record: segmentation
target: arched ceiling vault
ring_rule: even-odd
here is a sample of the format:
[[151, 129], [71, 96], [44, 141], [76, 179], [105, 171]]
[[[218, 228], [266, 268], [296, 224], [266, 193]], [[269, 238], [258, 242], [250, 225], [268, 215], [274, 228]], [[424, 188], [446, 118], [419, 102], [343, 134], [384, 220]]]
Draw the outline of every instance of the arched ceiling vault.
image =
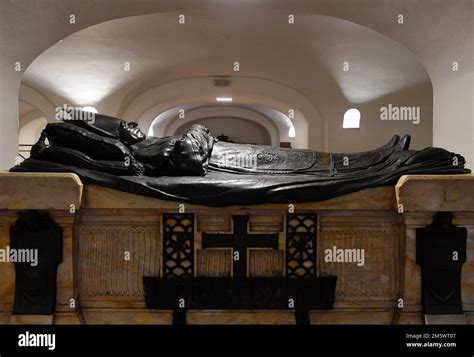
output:
[[[268, 116], [262, 113], [264, 111], [269, 108], [250, 108], [245, 106], [225, 105], [206, 105], [202, 103], [196, 103], [186, 108], [184, 117], [179, 116], [180, 107], [174, 108], [163, 113], [154, 120], [151, 126], [152, 134], [156, 136], [164, 136], [173, 135], [177, 132], [179, 128], [188, 123], [195, 122], [199, 122], [199, 119], [218, 118], [231, 118], [229, 117], [244, 119], [255, 123], [264, 128], [271, 138], [271, 145], [278, 146], [281, 141], [288, 141], [288, 134], [289, 128], [288, 123], [275, 114]], [[219, 133], [212, 133], [216, 135]]]
[[[190, 121], [186, 123], [182, 123], [174, 129], [172, 135], [178, 135], [183, 134], [192, 124], [203, 124], [214, 130], [213, 132], [215, 137], [228, 134], [229, 140], [241, 143], [252, 143], [279, 147], [279, 142], [278, 137], [274, 137], [267, 129], [267, 128], [258, 122], [241, 117], [205, 117], [195, 120]], [[236, 128], [235, 132], [232, 128]]]
[[[348, 21], [384, 35], [402, 44], [402, 52], [412, 51], [420, 60], [432, 79], [435, 96], [433, 115], [435, 144], [472, 155], [472, 145], [467, 149], [463, 142], [471, 142], [473, 130], [466, 130], [466, 123], [471, 123], [471, 116], [463, 104], [470, 101], [472, 93], [472, 76], [474, 65], [472, 58], [472, 0], [467, 0], [447, 1], [439, 1], [427, 6], [425, 1], [399, 0], [384, 1], [369, 0], [362, 3], [351, 0], [326, 1], [304, 0], [295, 1], [283, 0], [249, 0], [233, 1], [211, 0], [138, 0], [131, 2], [127, 0], [71, 1], [41, 0], [41, 6], [37, 6], [37, 1], [19, 1], [3, 3], [0, 15], [0, 25], [6, 51], [2, 55], [3, 59], [1, 69], [4, 86], [4, 102], [13, 102], [17, 100], [21, 80], [54, 100], [54, 105], [60, 105], [66, 101], [80, 101], [77, 97], [62, 100], [57, 86], [71, 86], [71, 82], [67, 81], [51, 86], [51, 90], [46, 89], [47, 83], [43, 86], [35, 85], [29, 65], [50, 47], [73, 35], [81, 34], [81, 30], [110, 21], [148, 14], [164, 15], [185, 14], [188, 26], [196, 18], [224, 19], [231, 23], [239, 23], [251, 32], [264, 31], [267, 26], [262, 26], [261, 17], [270, 17], [286, 24], [288, 13], [296, 14], [296, 24], [287, 30], [294, 41], [302, 24], [301, 16], [325, 16]], [[363, 78], [362, 82], [342, 77], [346, 83], [340, 83], [341, 79], [334, 79], [331, 86], [319, 80], [317, 71], [307, 72], [313, 74], [302, 88], [300, 77], [295, 77], [291, 68], [290, 77], [298, 84], [295, 88], [303, 91], [319, 110], [326, 130], [329, 120], [337, 120], [341, 113], [329, 109], [349, 105], [350, 90], [362, 84], [364, 95], [369, 95], [371, 83], [377, 83]], [[101, 99], [98, 105], [105, 114], [116, 115], [121, 104], [131, 101], [150, 85], [147, 80], [167, 81], [181, 70], [194, 73], [193, 66], [178, 64], [176, 68], [168, 67], [169, 71], [152, 72], [141, 82], [134, 80], [120, 85]], [[280, 51], [286, 68], [302, 66], [301, 58], [309, 58], [316, 70], [319, 63], [334, 64], [312, 58], [313, 50], [309, 49], [305, 52]], [[18, 107], [10, 106], [4, 109], [4, 132], [14, 133], [18, 128]], [[10, 148], [0, 155], [0, 164], [7, 168], [15, 153], [16, 140], [14, 136], [2, 136], [2, 142]], [[465, 90], [457, 94], [459, 85], [457, 76], [446, 85], [447, 78], [453, 78], [451, 64], [454, 59], [460, 66], [459, 77], [463, 77]], [[319, 34], [309, 45], [325, 48], [324, 35]], [[272, 37], [264, 36], [262, 40], [274, 43], [276, 49], [285, 48], [284, 42], [272, 42]], [[18, 60], [22, 65], [22, 72], [11, 71], [11, 67]], [[337, 47], [342, 49], [350, 47], [351, 36], [345, 44], [337, 40]], [[121, 50], [107, 55], [111, 61], [120, 56], [120, 51], [128, 47], [124, 46]], [[322, 91], [306, 85], [309, 81], [321, 84]], [[78, 20], [73, 26], [67, 20], [72, 12]], [[404, 14], [405, 21], [403, 26], [397, 23], [397, 16]], [[252, 67], [255, 63], [248, 61], [240, 74]], [[331, 57], [334, 51], [341, 54], [345, 52], [325, 47]], [[98, 33], [94, 40], [108, 41]], [[240, 42], [236, 49], [240, 50], [248, 44]], [[104, 73], [114, 76], [112, 72], [103, 66]], [[79, 55], [84, 61], [91, 61], [87, 55]], [[448, 136], [444, 133], [454, 128], [459, 128]], [[348, 49], [354, 53], [359, 49], [358, 45]], [[449, 137], [457, 137], [463, 140], [450, 140]], [[388, 78], [378, 83], [388, 83]], [[107, 83], [98, 83], [107, 88]], [[203, 63], [203, 59], [192, 63]], [[228, 41], [236, 38], [227, 36]], [[255, 36], [261, 42], [262, 36]], [[333, 88], [339, 88], [339, 95]], [[256, 23], [252, 28], [248, 23]], [[401, 67], [406, 65], [402, 60]], [[162, 62], [157, 58], [157, 64]]]
[[[139, 120], [147, 129], [157, 114], [156, 109], [167, 110], [172, 108], [171, 103], [166, 108], [158, 101], [131, 115], [138, 101], [156, 88], [186, 78], [209, 78], [217, 76], [270, 79], [275, 83], [299, 93], [313, 108], [311, 113], [297, 107], [306, 126], [299, 126], [297, 117], [295, 127], [298, 133], [308, 132], [301, 146], [327, 150], [327, 121], [340, 119], [334, 108], [344, 108], [372, 101], [383, 96], [430, 81], [428, 74], [417, 58], [405, 47], [374, 30], [340, 18], [312, 14], [308, 11], [297, 13], [297, 24], [289, 25], [287, 15], [277, 11], [255, 12], [250, 16], [244, 11], [220, 13], [216, 7], [216, 11], [190, 10], [186, 12], [186, 23], [182, 25], [177, 22], [179, 12], [164, 12], [118, 19], [95, 25], [75, 33], [46, 50], [28, 68], [22, 80], [29, 86], [67, 100], [70, 105], [94, 105], [104, 114], [124, 116], [127, 120]], [[297, 105], [280, 99], [280, 108], [253, 100], [238, 100], [237, 105], [263, 105], [284, 112]], [[192, 100], [203, 100], [212, 93], [208, 90]], [[239, 63], [238, 72], [234, 66]]]
[[[229, 95], [234, 99], [232, 105], [251, 109], [260, 108], [267, 108], [260, 111], [271, 118], [274, 123], [288, 126], [293, 125], [298, 135], [295, 140], [295, 147], [302, 148], [308, 148], [308, 143], [310, 139], [308, 127], [312, 125], [316, 129], [312, 140], [313, 148], [322, 149], [321, 130], [322, 125], [320, 113], [309, 100], [299, 92], [272, 81], [243, 77], [229, 77], [232, 84], [228, 87], [214, 87], [213, 78], [205, 77], [191, 78], [169, 82], [148, 90], [135, 98], [125, 109], [120, 116], [129, 120], [136, 121], [144, 132], [148, 132], [149, 128], [159, 115], [170, 116], [171, 109], [176, 108], [188, 109], [192, 107], [191, 103], [202, 103], [198, 105], [216, 105], [216, 96]], [[290, 123], [288, 118], [284, 119], [284, 112], [289, 114], [290, 110], [295, 114]]]
[[[36, 88], [51, 91], [77, 105], [98, 105], [102, 102], [127, 103], [144, 91], [161, 83], [185, 77], [224, 75], [257, 76], [274, 80], [292, 88], [296, 88], [313, 101], [315, 106], [324, 105], [326, 97], [338, 98], [340, 102], [353, 103], [369, 101], [393, 91], [419, 83], [429, 81], [428, 75], [415, 56], [404, 47], [383, 35], [358, 24], [337, 18], [310, 14], [299, 14], [295, 25], [289, 25], [286, 16], [269, 11], [264, 14], [243, 17], [238, 13], [218, 14], [214, 11], [188, 11], [185, 26], [177, 22], [178, 12], [158, 13], [119, 19], [95, 25], [73, 34], [42, 53], [29, 67], [22, 81]], [[236, 60], [240, 63], [240, 70], [235, 73], [233, 65]], [[342, 65], [347, 60], [351, 69], [345, 72]]]

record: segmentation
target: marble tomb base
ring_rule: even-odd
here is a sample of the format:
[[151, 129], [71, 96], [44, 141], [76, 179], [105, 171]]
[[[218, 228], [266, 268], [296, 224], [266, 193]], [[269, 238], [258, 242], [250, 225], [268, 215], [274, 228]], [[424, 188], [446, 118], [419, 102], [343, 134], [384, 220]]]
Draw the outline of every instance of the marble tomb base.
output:
[[[168, 277], [183, 274], [198, 278], [231, 278], [240, 273], [248, 278], [308, 275], [322, 277], [337, 276], [333, 309], [308, 311], [310, 324], [391, 324], [474, 323], [474, 175], [403, 175], [395, 187], [380, 187], [361, 191], [320, 202], [235, 206], [215, 208], [154, 199], [93, 185], [83, 184], [77, 175], [64, 173], [0, 173], [0, 250], [11, 246], [10, 229], [17, 222], [20, 212], [32, 210], [47, 214], [62, 230], [62, 260], [57, 267], [55, 308], [52, 314], [37, 314], [15, 313], [15, 265], [9, 262], [0, 262], [0, 324], [172, 324], [173, 310], [147, 309], [142, 277]], [[464, 262], [461, 274], [461, 313], [434, 315], [423, 312], [421, 267], [417, 262], [417, 228], [428, 227], [438, 212], [452, 212], [454, 226], [467, 228]], [[290, 309], [229, 310], [187, 309], [186, 324], [295, 324], [295, 313]], [[275, 246], [250, 246], [245, 252], [244, 266], [237, 267], [233, 248], [211, 240], [210, 236], [235, 234], [236, 216], [247, 217], [245, 223], [248, 236], [266, 234]], [[186, 257], [189, 262], [171, 261], [174, 252], [163, 253], [169, 246], [166, 240], [183, 231], [189, 233]], [[293, 233], [298, 233], [300, 228], [314, 231], [314, 246], [300, 246], [289, 243]], [[304, 263], [293, 250], [308, 248]], [[339, 261], [338, 252], [349, 253]]]

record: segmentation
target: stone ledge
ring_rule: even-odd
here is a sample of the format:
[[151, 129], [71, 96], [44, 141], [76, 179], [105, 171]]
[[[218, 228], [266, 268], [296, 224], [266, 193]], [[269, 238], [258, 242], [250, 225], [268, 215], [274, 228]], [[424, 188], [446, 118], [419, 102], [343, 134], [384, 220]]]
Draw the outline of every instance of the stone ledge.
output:
[[[22, 173], [0, 172], [0, 210], [38, 209], [61, 210], [69, 210], [70, 205], [88, 209], [149, 209], [176, 210], [179, 202], [162, 200], [121, 191], [92, 184], [84, 185], [76, 174], [70, 173]], [[376, 187], [355, 192], [330, 199], [325, 201], [300, 203], [294, 205], [296, 210], [369, 210], [396, 211], [394, 187]], [[188, 209], [220, 212], [224, 210], [245, 214], [254, 209], [273, 210], [288, 210], [288, 204], [264, 204], [249, 206], [234, 206], [215, 208], [199, 205], [187, 204]]]
[[[393, 187], [377, 187], [359, 191], [333, 198], [328, 200], [316, 202], [295, 203], [295, 210], [363, 210], [372, 211], [377, 210], [396, 211], [395, 196]], [[138, 195], [96, 185], [90, 184], [85, 187], [83, 208], [100, 209], [148, 209], [177, 210], [179, 202], [162, 200], [155, 198]], [[272, 203], [246, 206], [211, 207], [199, 205], [186, 204], [186, 208], [195, 212], [201, 211], [221, 213], [225, 211], [231, 211], [236, 214], [247, 214], [252, 210], [273, 210], [288, 211], [288, 204], [280, 204]]]
[[[84, 208], [99, 208], [104, 209], [115, 208], [144, 209], [176, 209], [178, 202], [162, 200], [133, 194], [95, 185], [83, 185], [78, 176], [71, 173], [20, 173], [0, 172], [0, 209], [52, 209], [68, 210], [71, 204]], [[324, 201], [295, 204], [295, 209], [328, 210], [396, 210], [397, 205], [402, 204], [405, 212], [470, 211], [474, 205], [474, 173], [464, 175], [406, 175], [401, 177], [395, 187], [380, 187], [363, 190]], [[234, 211], [256, 209], [287, 210], [287, 204], [263, 204], [252, 206], [233, 206], [225, 208]], [[211, 209], [205, 206], [188, 205], [192, 209]]]
[[76, 208], [80, 208], [82, 197], [83, 185], [79, 178], [76, 174], [68, 173], [20, 173], [0, 172], [0, 209], [14, 210], [17, 209], [28, 209], [69, 210], [72, 203]]
[[472, 211], [474, 206], [474, 174], [463, 174], [461, 175], [406, 175], [401, 177], [395, 187], [395, 192], [397, 201], [397, 205], [403, 205], [403, 212], [431, 212], [448, 211], [455, 212]]

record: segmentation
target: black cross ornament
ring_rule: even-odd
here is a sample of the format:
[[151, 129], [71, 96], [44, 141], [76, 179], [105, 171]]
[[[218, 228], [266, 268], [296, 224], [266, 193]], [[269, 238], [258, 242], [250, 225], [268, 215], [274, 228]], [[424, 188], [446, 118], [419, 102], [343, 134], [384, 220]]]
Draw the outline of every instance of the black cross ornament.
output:
[[[213, 234], [202, 232], [202, 248], [233, 248], [233, 252], [232, 256], [233, 260], [233, 278], [245, 278], [247, 275], [247, 252], [248, 248], [269, 248], [278, 249], [279, 233], [269, 234], [248, 234], [248, 225], [249, 215], [236, 215], [232, 216], [233, 224], [233, 234]], [[239, 260], [235, 260], [235, 252], [238, 252], [238, 256]]]

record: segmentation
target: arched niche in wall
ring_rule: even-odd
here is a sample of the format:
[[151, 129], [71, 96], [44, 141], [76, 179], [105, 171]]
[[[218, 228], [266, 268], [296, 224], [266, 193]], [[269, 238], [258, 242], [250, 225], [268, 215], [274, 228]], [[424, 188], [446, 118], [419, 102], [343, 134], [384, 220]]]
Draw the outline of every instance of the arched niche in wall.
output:
[[[231, 81], [231, 86], [224, 89], [220, 87], [215, 87], [213, 81], [214, 77], [200, 77], [194, 78], [182, 79], [166, 83], [145, 91], [123, 106], [120, 116], [128, 120], [137, 121], [142, 131], [147, 132], [158, 115], [173, 108], [182, 108], [186, 110], [187, 103], [204, 103], [208, 105], [215, 104], [215, 98], [224, 94], [232, 96], [234, 105], [251, 107], [256, 106], [269, 108], [282, 113], [291, 113], [291, 120], [296, 132], [294, 143], [296, 148], [310, 148], [322, 150], [323, 141], [322, 136], [322, 119], [316, 107], [300, 92], [276, 82], [259, 78], [235, 77], [228, 77]], [[319, 140], [309, 143], [308, 136], [310, 124], [318, 134]]]
[[23, 101], [19, 101], [19, 138], [18, 136], [20, 146], [27, 145], [32, 145], [39, 139], [41, 132], [47, 124], [47, 121], [44, 115], [38, 108]]
[[42, 112], [41, 112], [35, 107], [25, 102], [19, 101], [19, 123], [18, 144], [19, 142], [18, 151], [20, 158], [27, 158], [32, 145], [38, 140], [43, 129], [45, 128], [47, 121]]
[[34, 145], [39, 138], [42, 131], [45, 127], [47, 123], [46, 117], [41, 116], [29, 121], [24, 125], [20, 128], [19, 135], [19, 146], [26, 145]]
[[[184, 117], [180, 117], [179, 108], [174, 108], [170, 111], [163, 113], [169, 115], [159, 115], [152, 123], [152, 134], [159, 137], [163, 136], [174, 135], [178, 128], [189, 122], [195, 122], [201, 118], [239, 118], [255, 123], [255, 128], [263, 128], [266, 133], [268, 133], [269, 139], [266, 144], [274, 146], [279, 146], [280, 141], [287, 141], [281, 138], [288, 134], [288, 129], [280, 118], [270, 117], [263, 114], [259, 111], [251, 108], [224, 105], [220, 106], [200, 106], [198, 103], [193, 105], [188, 105], [184, 113]], [[214, 121], [212, 121], [214, 129], [224, 130], [225, 128]], [[232, 131], [238, 128], [232, 125], [232, 127], [225, 131], [226, 135], [232, 136]], [[215, 136], [221, 134], [214, 131], [211, 126], [211, 133]], [[228, 125], [232, 123], [227, 121]], [[251, 125], [247, 123], [246, 126]]]
[[[46, 118], [48, 122], [55, 122], [56, 105], [47, 97], [42, 93], [34, 88], [24, 84], [22, 84], [20, 88], [19, 97], [19, 101], [27, 104], [33, 106], [37, 110], [42, 113], [42, 116]], [[20, 112], [20, 120], [21, 118], [21, 110]]]
[[222, 134], [228, 136], [230, 141], [238, 143], [249, 144], [270, 145], [274, 146], [271, 141], [271, 137], [266, 128], [254, 121], [237, 117], [208, 117], [194, 120], [195, 121], [188, 121], [175, 129], [172, 135], [182, 135], [192, 124], [202, 124], [209, 128], [212, 134], [216, 137]]
[[[371, 52], [359, 48], [379, 49], [380, 53], [412, 53], [403, 46], [365, 25], [372, 23], [357, 25], [351, 15], [345, 14], [346, 20], [333, 16], [322, 16], [313, 8], [303, 12], [298, 12], [298, 31], [304, 31], [295, 42], [285, 36], [279, 36], [284, 46], [278, 46], [279, 51], [297, 42], [301, 50], [293, 53], [302, 53], [290, 68], [297, 68], [306, 74], [283, 79], [280, 75], [289, 64], [283, 60], [289, 55], [281, 56], [275, 55], [272, 61], [259, 61], [265, 68], [255, 68], [241, 76], [231, 78], [233, 95], [240, 104], [253, 105], [263, 105], [286, 113], [291, 109], [295, 109], [295, 116], [292, 120], [296, 131], [295, 147], [309, 148], [320, 150], [336, 149], [338, 144], [358, 147], [365, 145], [375, 145], [370, 140], [378, 140], [382, 135], [372, 134], [369, 125], [362, 126], [359, 135], [342, 131], [338, 126], [343, 112], [355, 94], [364, 93], [374, 88], [374, 81], [363, 75], [352, 77], [352, 73], [357, 73], [357, 69], [367, 69], [356, 64], [358, 60], [362, 65]], [[100, 66], [87, 67], [82, 73], [85, 78], [80, 77], [77, 66], [69, 65], [69, 74], [61, 73], [71, 79], [77, 90], [83, 89], [81, 96], [73, 97], [77, 101], [83, 100], [82, 95], [91, 94], [84, 89], [93, 83], [94, 93], [98, 93], [96, 100], [105, 102], [97, 104], [103, 114], [123, 116], [126, 120], [139, 121], [141, 129], [148, 132], [151, 122], [160, 113], [174, 107], [198, 100], [207, 102], [217, 93], [208, 89], [212, 87], [211, 74], [215, 73], [215, 65], [204, 70], [204, 62], [187, 55], [204, 53], [206, 58], [219, 58], [206, 52], [209, 48], [223, 50], [218, 46], [211, 46], [201, 51], [174, 52], [155, 44], [155, 46], [143, 46], [148, 50], [154, 48], [155, 52], [141, 58], [139, 68], [147, 68], [148, 73], [141, 72], [139, 77], [134, 77], [138, 71], [123, 73], [123, 59], [117, 55], [117, 49], [111, 54], [91, 46], [100, 57], [90, 56], [81, 52], [82, 56], [69, 56], [70, 60], [83, 61], [92, 57]], [[125, 24], [137, 30], [128, 32], [149, 35], [154, 32], [144, 25], [163, 24], [165, 30], [175, 33], [175, 9], [172, 5], [168, 14], [150, 10], [148, 15], [115, 19], [96, 25], [91, 31], [98, 33], [102, 25], [112, 34], [110, 24], [115, 23], [115, 30]], [[377, 77], [377, 85], [388, 93], [394, 90], [393, 83], [408, 84], [415, 76], [392, 72], [389, 77]], [[363, 42], [370, 35], [393, 45], [388, 52], [385, 47]], [[361, 107], [363, 118], [375, 118], [373, 109], [380, 104], [369, 102], [361, 103], [367, 107], [367, 115]], [[351, 73], [344, 72], [341, 68], [342, 57], [351, 62]], [[269, 10], [261, 21], [271, 21], [278, 15], [278, 11]], [[132, 47], [140, 44], [127, 36], [129, 42], [124, 47], [128, 55]], [[383, 73], [379, 66], [367, 62], [368, 69], [374, 73]], [[199, 21], [209, 21], [213, 24], [217, 23], [210, 8], [210, 14]], [[196, 40], [203, 39], [198, 31], [193, 38], [190, 48], [195, 50]], [[52, 46], [59, 52], [69, 45], [66, 38], [64, 43]], [[165, 56], [170, 53], [176, 57], [161, 61], [156, 59], [156, 54]], [[66, 87], [58, 80], [58, 91], [64, 91]], [[274, 70], [277, 62], [283, 65], [278, 73]], [[353, 56], [347, 57], [348, 49], [355, 49]], [[90, 45], [91, 36], [87, 42], [80, 38], [75, 40]], [[100, 77], [90, 69], [100, 69]], [[262, 73], [265, 78], [250, 77]], [[121, 45], [127, 39], [119, 36]], [[116, 41], [118, 37], [110, 36], [109, 40]], [[262, 30], [271, 28], [258, 24]], [[339, 143], [333, 147], [328, 140]], [[413, 54], [409, 61], [417, 61]], [[406, 57], [400, 63], [409, 63]], [[183, 49], [183, 42], [176, 45]], [[290, 78], [298, 78], [293, 83]], [[101, 70], [106, 65], [107, 70]]]

